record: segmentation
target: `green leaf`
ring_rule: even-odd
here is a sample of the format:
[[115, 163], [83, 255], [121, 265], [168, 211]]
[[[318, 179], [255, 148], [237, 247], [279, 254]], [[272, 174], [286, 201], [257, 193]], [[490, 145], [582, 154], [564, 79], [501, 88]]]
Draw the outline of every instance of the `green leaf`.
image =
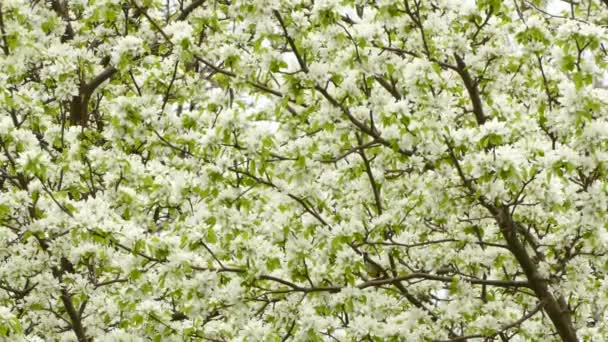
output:
[[217, 243], [217, 237], [215, 232], [213, 228], [209, 228], [208, 230], [207, 228], [207, 236], [206, 241], [209, 243], [213, 244]]
[[305, 168], [306, 164], [306, 160], [304, 156], [303, 155], [299, 155], [296, 161], [295, 165], [300, 168]]
[[449, 285], [449, 287], [448, 289], [450, 294], [453, 295], [457, 295], [459, 292], [459, 279], [455, 277], [453, 277]]
[[137, 269], [135, 269], [131, 271], [128, 276], [130, 280], [138, 280], [142, 275], [141, 271]]
[[280, 268], [281, 264], [280, 259], [273, 257], [274, 258], [270, 258], [266, 261], [266, 265], [269, 271], [273, 271], [276, 269]]
[[11, 211], [11, 207], [5, 204], [0, 204], [0, 221], [2, 221], [8, 217], [9, 217]]
[[141, 325], [144, 321], [144, 316], [140, 314], [135, 314], [132, 318], [133, 325], [137, 326]]

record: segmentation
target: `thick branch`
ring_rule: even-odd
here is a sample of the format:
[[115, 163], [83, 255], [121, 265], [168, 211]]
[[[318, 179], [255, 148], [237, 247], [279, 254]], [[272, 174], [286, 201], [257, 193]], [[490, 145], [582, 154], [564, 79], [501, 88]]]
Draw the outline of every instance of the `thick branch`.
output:
[[2, 4], [0, 1], [0, 33], [2, 36], [3, 46], [2, 46], [4, 54], [8, 56], [10, 53], [9, 49], [5, 30], [4, 26], [4, 22], [3, 18], [4, 14], [2, 10]]
[[273, 13], [279, 22], [284, 33], [284, 35], [289, 44], [292, 51], [296, 57], [299, 64], [302, 70], [307, 74], [309, 70], [304, 59], [303, 58], [300, 52], [299, 52], [293, 39], [288, 33], [286, 26], [280, 14], [277, 10], [273, 10]]
[[74, 32], [70, 22], [69, 15], [67, 7], [67, 4], [63, 3], [63, 4], [58, 0], [52, 0], [51, 3], [52, 9], [63, 19], [66, 24], [66, 29], [64, 34], [61, 39], [61, 42], [65, 42], [74, 39]]
[[100, 74], [93, 78], [90, 82], [86, 83], [82, 82], [80, 87], [78, 96], [73, 96], [70, 106], [70, 123], [73, 125], [77, 125], [86, 126], [89, 114], [88, 109], [89, 100], [94, 91], [104, 82], [117, 72], [117, 68], [110, 66], [103, 70]]
[[[363, 282], [356, 285], [357, 288], [362, 289], [398, 283], [404, 281], [420, 279], [451, 283], [456, 278], [424, 273], [412, 273], [403, 276], [374, 279]], [[256, 279], [273, 281], [290, 287], [293, 291], [300, 292], [338, 292], [347, 286], [335, 286], [321, 287], [315, 286], [305, 287], [283, 279], [274, 276], [264, 275], [260, 275]], [[508, 288], [530, 288], [530, 284], [525, 281], [494, 280], [470, 278], [459, 278], [463, 281], [476, 285], [483, 285]], [[191, 266], [194, 270], [217, 272], [244, 273], [248, 271], [244, 268], [230, 268], [226, 267], [214, 268], [208, 268]]]
[[114, 66], [110, 66], [105, 69], [98, 75], [86, 84], [85, 88], [87, 92], [88, 92], [90, 96], [99, 86], [117, 72], [117, 70]]
[[468, 70], [466, 65], [461, 57], [456, 54], [454, 54], [457, 64], [456, 70], [462, 79], [466, 88], [472, 103], [473, 107], [473, 111], [478, 125], [483, 125], [487, 119], [483, 111], [482, 103], [477, 84], [472, 78]]
[[187, 19], [188, 15], [201, 5], [205, 3], [206, 0], [195, 0], [191, 3], [186, 8], [185, 7], [177, 18], [178, 21], [182, 21]]
[[[90, 341], [86, 334], [82, 321], [82, 316], [73, 304], [72, 297], [65, 284], [61, 284], [60, 298], [69, 317], [70, 321], [70, 327], [76, 336], [79, 342], [86, 342]], [[74, 271], [73, 265], [67, 259], [62, 257], [61, 260], [61, 267], [54, 266], [51, 268], [53, 277], [61, 283], [63, 283], [63, 277], [66, 272], [73, 273]]]
[[[360, 288], [374, 287], [388, 284], [392, 284], [396, 282], [418, 279], [422, 279], [445, 282], [451, 282], [456, 278], [424, 273], [413, 273], [405, 275], [391, 278], [371, 280], [356, 286]], [[484, 285], [509, 288], [519, 287], [530, 288], [530, 284], [525, 281], [495, 280], [480, 279], [472, 278], [459, 278], [463, 281], [476, 285]]]
[[506, 207], [502, 207], [486, 206], [494, 216], [507, 243], [511, 251], [524, 271], [532, 289], [541, 301], [545, 303], [544, 308], [563, 341], [570, 342], [574, 342], [578, 341], [575, 328], [572, 323], [569, 307], [562, 295], [555, 297], [549, 288], [548, 280], [542, 277], [535, 262], [532, 260], [525, 247], [519, 239], [516, 233], [516, 224], [513, 220]]
[[[578, 342], [576, 331], [572, 323], [570, 311], [566, 302], [562, 295], [555, 297], [549, 288], [548, 280], [543, 278], [538, 269], [537, 265], [530, 256], [524, 245], [520, 240], [518, 234], [518, 225], [513, 219], [507, 206], [497, 206], [490, 203], [482, 196], [478, 196], [477, 201], [491, 213], [499, 227], [502, 235], [506, 242], [509, 249], [516, 259], [523, 270], [530, 285], [529, 287], [534, 291], [536, 295], [544, 304], [544, 310], [551, 320], [555, 328], [563, 341], [570, 342]], [[469, 193], [476, 194], [476, 188], [470, 180], [467, 180], [449, 142], [446, 140], [452, 161], [458, 172], [460, 178]]]
[[82, 324], [82, 320], [81, 316], [75, 308], [73, 304], [71, 295], [68, 292], [66, 288], [62, 288], [60, 297], [68, 315], [70, 317], [71, 327], [77, 338], [79, 342], [85, 342], [89, 341], [86, 335], [85, 330]]

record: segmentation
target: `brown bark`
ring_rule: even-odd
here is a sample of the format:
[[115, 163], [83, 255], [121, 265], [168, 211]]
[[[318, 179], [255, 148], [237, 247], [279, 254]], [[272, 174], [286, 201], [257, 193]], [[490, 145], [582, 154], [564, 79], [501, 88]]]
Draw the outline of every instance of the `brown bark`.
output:
[[503, 207], [487, 206], [494, 217], [500, 228], [502, 234], [515, 258], [521, 266], [528, 280], [530, 286], [539, 299], [544, 303], [543, 309], [548, 315], [559, 335], [563, 341], [572, 342], [578, 341], [576, 334], [576, 330], [573, 325], [571, 318], [571, 313], [564, 297], [560, 295], [556, 295], [550, 291], [548, 280], [544, 278], [540, 273], [537, 265], [529, 254], [524, 245], [519, 239], [516, 228], [517, 223], [513, 221], [507, 207]]
[[105, 69], [98, 75], [89, 82], [87, 83], [82, 82], [79, 89], [79, 94], [73, 97], [70, 104], [70, 121], [71, 125], [79, 125], [86, 128], [89, 116], [88, 106], [90, 98], [94, 91], [105, 81], [117, 72], [117, 69], [112, 66]]

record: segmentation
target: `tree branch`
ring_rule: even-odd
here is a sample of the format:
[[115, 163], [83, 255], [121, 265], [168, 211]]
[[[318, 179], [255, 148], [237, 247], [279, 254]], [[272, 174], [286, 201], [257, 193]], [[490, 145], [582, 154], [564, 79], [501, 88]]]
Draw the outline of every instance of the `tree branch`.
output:
[[458, 54], [454, 53], [457, 64], [456, 70], [462, 79], [471, 100], [473, 107], [473, 111], [478, 125], [483, 125], [487, 119], [485, 115], [483, 110], [482, 103], [477, 83], [473, 80], [468, 70], [466, 65], [463, 60]]
[[10, 54], [10, 50], [9, 50], [7, 38], [5, 30], [4, 19], [3, 20], [4, 14], [2, 8], [2, 4], [0, 1], [0, 33], [2, 36], [3, 45], [2, 48], [5, 55], [7, 56]]
[[70, 20], [69, 16], [69, 12], [67, 8], [67, 4], [59, 2], [62, 0], [52, 0], [51, 3], [52, 8], [63, 20], [66, 24], [66, 29], [64, 34], [61, 39], [61, 42], [64, 43], [74, 38], [74, 32]]
[[300, 66], [301, 69], [307, 74], [309, 70], [304, 59], [301, 54], [298, 50], [294, 41], [292, 37], [288, 34], [286, 26], [280, 14], [277, 10], [273, 10], [273, 13], [279, 22], [282, 29], [285, 37]]
[[187, 18], [190, 14], [192, 12], [197, 8], [206, 2], [206, 0], [193, 0], [187, 7], [182, 10], [180, 14], [177, 18], [178, 21], [182, 21], [187, 19]]
[[495, 337], [504, 332], [508, 330], [519, 326], [526, 321], [532, 317], [537, 313], [543, 308], [544, 303], [541, 301], [529, 312], [521, 317], [521, 318], [511, 323], [504, 326], [494, 333], [489, 335], [479, 334], [468, 335], [464, 336], [460, 336], [446, 340], [436, 340], [433, 342], [451, 342], [466, 341], [470, 339], [482, 338], [487, 340], [491, 340]]

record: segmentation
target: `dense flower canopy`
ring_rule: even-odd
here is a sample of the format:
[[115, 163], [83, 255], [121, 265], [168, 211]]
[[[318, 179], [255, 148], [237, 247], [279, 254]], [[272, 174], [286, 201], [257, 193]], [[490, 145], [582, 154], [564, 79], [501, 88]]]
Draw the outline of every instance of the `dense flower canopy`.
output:
[[4, 0], [0, 1], [0, 337], [13, 341], [460, 341], [599, 341], [608, 339], [608, 111], [607, 69], [608, 1], [456, 0]]

